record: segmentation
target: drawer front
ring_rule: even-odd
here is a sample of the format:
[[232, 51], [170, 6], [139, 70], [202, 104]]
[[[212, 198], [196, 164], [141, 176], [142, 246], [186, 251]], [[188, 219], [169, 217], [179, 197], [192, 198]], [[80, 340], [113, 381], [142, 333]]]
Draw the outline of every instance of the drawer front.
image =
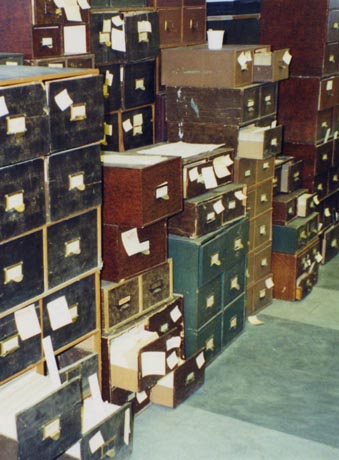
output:
[[335, 139], [334, 142], [333, 149], [332, 166], [334, 167], [339, 165], [339, 139]]
[[199, 286], [201, 286], [217, 276], [222, 273], [225, 267], [226, 253], [225, 249], [226, 243], [225, 234], [224, 233], [202, 245], [200, 249], [200, 258], [198, 278], [199, 280]]
[[81, 69], [95, 68], [95, 61], [94, 54], [87, 54], [89, 53], [82, 55], [76, 55], [72, 57], [70, 54], [67, 58], [67, 67], [72, 68], [83, 68]]
[[41, 25], [58, 24], [65, 23], [63, 22], [73, 21], [72, 15], [78, 19], [74, 22], [81, 21], [89, 21], [89, 16], [88, 9], [83, 9], [78, 5], [73, 9], [68, 11], [67, 9], [57, 7], [56, 3], [52, 0], [34, 0], [34, 18], [35, 24]]
[[185, 329], [185, 347], [187, 355], [187, 359], [189, 358], [203, 348], [205, 348], [205, 358], [207, 366], [221, 351], [222, 343], [222, 315], [220, 312], [199, 330]]
[[339, 10], [337, 9], [332, 9], [328, 11], [327, 38], [326, 42], [329, 43], [334, 42], [338, 42], [339, 40]]
[[255, 86], [250, 86], [246, 88], [243, 92], [243, 101], [241, 109], [242, 113], [241, 117], [243, 122], [248, 122], [253, 121], [259, 118], [263, 109], [260, 106], [262, 98], [262, 89], [260, 89], [260, 85], [253, 85]]
[[[43, 333], [45, 337], [51, 336], [54, 351], [93, 331], [96, 329], [95, 304], [95, 275], [85, 278], [62, 289], [53, 294], [46, 297], [43, 301]], [[59, 312], [63, 312], [63, 318]]]
[[[46, 93], [40, 84], [30, 84], [5, 88], [1, 88], [0, 95], [7, 108], [5, 112], [7, 116], [0, 117], [0, 133], [2, 141], [0, 147], [0, 166], [7, 165], [35, 158], [41, 155], [46, 155], [49, 151], [49, 125], [47, 113], [47, 104]], [[40, 135], [41, 132], [46, 133], [45, 137]]]
[[260, 117], [263, 117], [276, 114], [277, 110], [277, 97], [278, 83], [268, 83], [260, 85], [260, 110], [259, 108]]
[[121, 92], [120, 69], [120, 64], [110, 63], [108, 64], [98, 64], [98, 69], [103, 78], [103, 85], [104, 107], [104, 111], [106, 115], [112, 112], [121, 108]]
[[326, 263], [335, 257], [339, 252], [339, 225], [334, 223], [329, 229], [324, 232], [321, 243], [321, 247], [322, 263]]
[[235, 300], [225, 308], [223, 312], [222, 335], [222, 342], [223, 346], [226, 346], [242, 332], [244, 328], [245, 316], [245, 294], [243, 294]]
[[289, 53], [288, 49], [275, 50], [275, 51], [264, 54], [264, 62], [260, 52], [254, 54], [253, 77], [253, 81], [262, 82], [272, 82], [281, 80], [289, 78]]
[[272, 211], [270, 210], [255, 218], [253, 222], [253, 245], [252, 249], [258, 248], [260, 246], [269, 242], [272, 238]]
[[159, 14], [159, 33], [160, 45], [161, 47], [172, 46], [177, 46], [181, 44], [182, 30], [182, 13], [181, 8], [161, 8], [158, 10]]
[[334, 108], [330, 108], [318, 112], [316, 132], [316, 142], [320, 143], [324, 143], [328, 141], [328, 139], [333, 138], [333, 134], [336, 130], [333, 119]]
[[225, 306], [232, 302], [237, 297], [245, 292], [246, 274], [246, 259], [245, 259], [224, 272], [223, 293], [223, 305]]
[[[167, 229], [166, 222], [161, 221], [143, 228], [135, 228], [112, 226], [114, 225], [103, 225], [103, 266], [102, 275], [104, 279], [112, 281], [118, 282], [124, 278], [133, 276], [162, 263], [167, 260]], [[123, 244], [123, 240], [128, 240], [132, 245], [127, 243]]]
[[245, 184], [249, 187], [255, 184], [256, 180], [256, 163], [253, 159], [241, 158], [236, 158], [234, 161], [234, 175], [235, 179], [234, 181], [238, 183]]
[[116, 111], [116, 113], [106, 114], [104, 117], [104, 136], [103, 140], [101, 144], [103, 149], [109, 151], [120, 151], [122, 140], [121, 142], [121, 137], [119, 126], [119, 115]]
[[198, 292], [194, 292], [188, 293], [185, 297], [185, 304], [184, 313], [185, 319], [184, 323], [186, 328], [193, 329], [199, 329], [219, 312], [221, 311], [223, 303], [222, 294], [222, 284], [223, 280], [222, 276], [218, 276], [207, 283], [198, 290]]
[[272, 279], [272, 275], [261, 280], [256, 283], [253, 290], [253, 294], [252, 305], [253, 311], [258, 311], [264, 308], [272, 303], [273, 287]]
[[82, 349], [81, 346], [75, 346], [70, 348], [56, 356], [56, 358], [58, 365], [60, 378], [62, 383], [69, 382], [75, 378], [80, 378], [82, 398], [83, 399], [91, 395], [89, 381], [89, 377], [94, 374], [98, 374], [99, 368], [99, 358], [98, 353]]
[[247, 254], [249, 247], [248, 248], [249, 232], [249, 220], [246, 218], [240, 220], [231, 226], [227, 229], [226, 234], [225, 258], [226, 268], [230, 268], [234, 264], [244, 259]]
[[298, 160], [296, 161], [290, 161], [282, 165], [281, 174], [280, 191], [286, 193], [292, 192], [302, 187], [302, 177], [303, 160]]
[[330, 141], [318, 147], [317, 148], [315, 152], [315, 169], [313, 173], [314, 175], [322, 173], [328, 171], [331, 166], [332, 162], [333, 150], [333, 143], [334, 142]]
[[276, 198], [278, 199], [273, 200], [273, 213], [272, 220], [274, 224], [283, 225], [291, 220], [297, 216], [297, 197], [293, 194], [286, 194], [289, 198], [284, 200], [279, 200], [279, 194]]
[[297, 280], [296, 293], [296, 300], [300, 300], [307, 296], [311, 291], [316, 284], [318, 280], [318, 272], [319, 271], [315, 270], [309, 273], [308, 273], [303, 277], [299, 280]]
[[0, 169], [2, 179], [0, 185], [0, 194], [1, 200], [0, 213], [1, 235], [2, 239], [10, 238], [34, 229], [44, 224], [46, 220], [45, 207], [45, 196], [43, 159], [37, 159], [6, 167]]
[[38, 58], [45, 57], [52, 57], [59, 56], [63, 54], [62, 43], [62, 34], [60, 26], [34, 26], [32, 30], [33, 40], [33, 51], [34, 57]]
[[323, 74], [326, 75], [332, 75], [338, 73], [339, 63], [338, 64], [339, 54], [339, 46], [338, 42], [334, 43], [327, 43], [325, 47], [324, 54], [324, 67]]
[[[224, 186], [222, 189], [224, 192], [222, 196], [222, 205], [224, 209], [222, 212], [222, 222], [224, 226], [231, 222], [235, 220], [245, 216], [246, 212], [247, 188], [241, 185], [237, 186], [232, 185], [228, 186]], [[215, 204], [215, 209], [217, 209], [218, 203]]]
[[315, 176], [314, 177], [312, 183], [307, 187], [309, 187], [311, 192], [316, 193], [319, 200], [320, 200], [325, 197], [328, 193], [328, 172], [324, 173], [322, 173]]
[[57, 80], [47, 84], [48, 91], [51, 131], [51, 151], [53, 152], [65, 150], [101, 141], [103, 134], [103, 129], [102, 124], [103, 114], [102, 77], [98, 75], [81, 78], [77, 78], [66, 80]]
[[122, 135], [122, 147], [123, 151], [144, 146], [149, 145], [154, 143], [154, 104], [137, 109], [133, 109], [128, 111], [123, 111], [121, 115]]
[[337, 167], [329, 169], [329, 178], [328, 189], [329, 193], [336, 191], [339, 187], [339, 166], [337, 166]]
[[52, 155], [47, 159], [47, 182], [49, 202], [48, 216], [50, 221], [55, 221], [88, 209], [101, 204], [102, 200], [102, 168], [100, 158], [101, 151], [99, 145], [93, 145]]
[[319, 97], [318, 110], [322, 110], [327, 109], [333, 107], [338, 104], [338, 97], [339, 77], [331, 77], [320, 80]]
[[97, 210], [93, 210], [80, 215], [57, 223], [47, 228], [48, 275], [48, 283], [49, 289], [53, 288], [66, 281], [83, 274], [87, 271], [99, 267], [98, 215]]
[[279, 125], [275, 127], [272, 127], [265, 132], [264, 141], [264, 153], [266, 157], [277, 155], [281, 153], [282, 143], [282, 125]]
[[[100, 425], [90, 430], [83, 435], [80, 444], [81, 460], [108, 460], [116, 456], [123, 458], [127, 458], [131, 455], [132, 451], [133, 423], [133, 417], [130, 403], [127, 403], [104, 420]], [[100, 435], [104, 443], [99, 447], [95, 442]]]
[[21, 309], [16, 313], [8, 315], [0, 319], [0, 381], [3, 381], [23, 370], [29, 366], [36, 363], [41, 360], [42, 356], [41, 351], [41, 332], [37, 329], [32, 331], [27, 337], [20, 334], [16, 321], [16, 315], [22, 318], [30, 318], [22, 321], [29, 321], [40, 324], [40, 311], [39, 304], [35, 304]]
[[0, 288], [2, 293], [0, 305], [0, 311], [1, 313], [44, 292], [43, 271], [43, 250], [42, 231], [37, 231], [32, 233], [1, 244], [0, 247], [0, 271], [2, 274], [0, 281]]
[[165, 306], [155, 313], [150, 314], [147, 319], [145, 325], [145, 329], [156, 332], [160, 335], [164, 334], [177, 327], [180, 331], [183, 327], [184, 311], [184, 298], [181, 294], [176, 294], [173, 300], [168, 301]]
[[206, 32], [206, 8], [199, 8], [183, 7], [183, 44], [197, 43], [205, 42]]
[[136, 63], [131, 63], [121, 66], [120, 73], [123, 87], [122, 94], [122, 108], [127, 109], [155, 103], [155, 60], [149, 60], [151, 61]]
[[297, 215], [300, 217], [306, 217], [313, 213], [316, 209], [319, 204], [318, 196], [314, 193], [305, 193], [307, 194], [303, 194], [298, 198], [297, 205]]
[[269, 181], [263, 182], [257, 186], [256, 193], [256, 195], [255, 214], [258, 215], [272, 208], [272, 204], [273, 190], [272, 180], [267, 180]]
[[261, 279], [269, 275], [271, 271], [271, 260], [272, 246], [271, 242], [262, 249], [256, 250], [254, 252], [253, 270], [254, 280], [256, 282]]
[[138, 276], [118, 284], [112, 283], [102, 283], [102, 287], [101, 289], [103, 302], [102, 307], [102, 327], [105, 332], [109, 332], [111, 328], [118, 325], [118, 324], [131, 318], [140, 313], [141, 309], [141, 294]]
[[256, 180], [257, 182], [261, 182], [266, 180], [271, 179], [274, 177], [275, 167], [275, 160], [273, 156], [270, 158], [265, 159], [261, 160], [258, 160], [255, 162], [256, 166]]
[[64, 384], [59, 390], [55, 391], [49, 396], [30, 408], [18, 414], [16, 418], [17, 423], [18, 443], [18, 458], [25, 458], [28, 460], [34, 460], [38, 458], [55, 458], [78, 441], [81, 436], [81, 403], [80, 384], [79, 380], [74, 380], [67, 384]]
[[24, 61], [24, 58], [23, 53], [6, 53], [0, 52], [0, 64], [3, 65], [23, 65]]
[[173, 294], [172, 269], [172, 265], [169, 261], [146, 272], [141, 275], [142, 279], [142, 302], [143, 310], [147, 309], [153, 306], [170, 298]]

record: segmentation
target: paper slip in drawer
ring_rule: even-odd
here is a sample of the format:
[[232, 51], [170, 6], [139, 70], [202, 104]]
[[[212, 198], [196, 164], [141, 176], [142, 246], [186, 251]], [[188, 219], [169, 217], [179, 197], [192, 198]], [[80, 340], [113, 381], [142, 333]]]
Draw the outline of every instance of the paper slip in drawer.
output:
[[178, 157], [182, 158], [183, 178], [183, 198], [192, 198], [232, 181], [233, 175], [234, 149], [227, 147], [223, 144], [210, 144], [194, 143], [178, 141], [174, 142], [160, 143], [140, 149], [139, 153], [150, 155], [160, 155]]
[[126, 332], [115, 338], [107, 338], [107, 345], [109, 348], [109, 377], [111, 386], [116, 386], [129, 391], [138, 392], [145, 390], [151, 387], [162, 377], [178, 366], [179, 358], [181, 355], [181, 343], [182, 341], [179, 330], [175, 329], [159, 337], [157, 333], [145, 330], [143, 324], [132, 328]]
[[49, 289], [57, 286], [65, 282], [85, 273], [90, 270], [100, 267], [101, 262], [100, 257], [99, 236], [99, 208], [97, 208], [56, 223], [47, 228], [48, 277], [48, 285]]
[[145, 329], [156, 332], [161, 336], [174, 328], [178, 328], [179, 330], [183, 330], [184, 320], [184, 298], [182, 294], [174, 294], [173, 299], [165, 302], [157, 308], [156, 312], [151, 312], [147, 317], [145, 324]]
[[259, 50], [254, 53], [253, 66], [253, 81], [259, 82], [272, 81], [277, 81], [289, 78], [289, 67], [292, 57], [288, 48], [284, 49], [277, 50], [271, 51]]
[[10, 377], [12, 377], [19, 372], [40, 361], [42, 357], [41, 348], [41, 333], [40, 310], [39, 303], [35, 303], [19, 309], [14, 313], [10, 314], [0, 319], [0, 381], [2, 382]]
[[105, 280], [117, 282], [141, 273], [167, 260], [167, 224], [166, 219], [142, 228], [138, 227], [107, 225], [103, 225], [103, 266], [102, 275]]
[[43, 333], [44, 337], [50, 336], [55, 351], [95, 330], [97, 326], [96, 321], [96, 301], [95, 276], [91, 275], [90, 277], [84, 278], [48, 296], [43, 299]]
[[34, 232], [0, 244], [0, 273], [2, 273], [0, 280], [0, 289], [2, 293], [0, 305], [0, 312], [2, 313], [9, 309], [41, 294], [44, 290], [43, 259], [43, 235], [42, 229]]
[[35, 24], [60, 24], [72, 22], [75, 23], [89, 20], [89, 9], [86, 4], [86, 2], [75, 4], [68, 2], [61, 3], [62, 7], [58, 7], [54, 0], [34, 0], [33, 6], [34, 20]]
[[102, 91], [102, 77], [99, 75], [87, 75], [87, 76], [56, 80], [46, 83], [49, 105], [51, 147], [51, 152], [61, 151], [93, 143], [98, 142], [103, 138], [103, 124], [102, 124], [104, 109]]
[[252, 126], [251, 126], [241, 128], [239, 132], [239, 141], [237, 153], [239, 157], [246, 158], [262, 159], [267, 158], [273, 155], [277, 155], [281, 152], [282, 132], [282, 127], [281, 125], [274, 127], [264, 127]]
[[47, 181], [46, 181], [48, 209], [48, 217], [49, 221], [55, 221], [89, 209], [102, 203], [102, 171], [100, 157], [100, 149], [99, 145], [91, 145], [65, 151], [51, 155], [46, 159]]
[[245, 313], [245, 294], [243, 293], [231, 303], [225, 306], [223, 310], [222, 329], [222, 345], [225, 346], [229, 345], [244, 329]]
[[[0, 88], [0, 132], [2, 141], [0, 147], [0, 165], [3, 166], [31, 159], [49, 153], [49, 126], [46, 94], [42, 85], [33, 83]], [[44, 137], [39, 134], [44, 132]]]
[[9, 166], [0, 168], [1, 179], [0, 188], [0, 196], [2, 204], [0, 211], [1, 239], [5, 240], [42, 226], [46, 222], [45, 201], [44, 166], [43, 159], [39, 158]]
[[82, 430], [81, 439], [69, 449], [59, 458], [62, 460], [75, 460], [108, 459], [119, 456], [115, 458], [127, 458], [131, 455], [133, 443], [134, 419], [130, 403], [126, 403], [121, 407], [98, 398], [89, 397], [83, 402], [82, 421]]
[[122, 224], [141, 227], [149, 225], [177, 213], [182, 210], [182, 165], [181, 158], [142, 154], [132, 151], [121, 154], [105, 152], [102, 156], [103, 168], [103, 184], [104, 190], [103, 219], [104, 224]]
[[154, 403], [169, 407], [175, 408], [185, 400], [199, 388], [203, 385], [205, 378], [205, 361], [204, 352], [203, 350], [193, 355], [192, 357], [184, 361], [180, 361], [179, 366], [169, 374], [158, 381], [156, 385], [151, 389], [150, 400]]
[[92, 9], [90, 21], [91, 50], [95, 55], [97, 63], [117, 62], [119, 63], [140, 61], [156, 57], [159, 53], [159, 31], [158, 14], [156, 10], [140, 11], [124, 11]]
[[80, 383], [79, 379], [75, 379], [68, 383], [58, 385], [49, 377], [43, 376], [31, 371], [13, 380], [2, 387], [1, 392], [1, 411], [0, 422], [2, 453], [6, 453], [8, 458], [24, 458], [28, 460], [35, 460], [39, 458], [51, 460], [57, 457], [74, 444], [81, 437], [81, 402]]
[[56, 24], [54, 25], [36, 25], [32, 27], [32, 46], [33, 50], [32, 55], [28, 57], [40, 58], [43, 57], [52, 57], [59, 56], [63, 53], [62, 40], [62, 27]]

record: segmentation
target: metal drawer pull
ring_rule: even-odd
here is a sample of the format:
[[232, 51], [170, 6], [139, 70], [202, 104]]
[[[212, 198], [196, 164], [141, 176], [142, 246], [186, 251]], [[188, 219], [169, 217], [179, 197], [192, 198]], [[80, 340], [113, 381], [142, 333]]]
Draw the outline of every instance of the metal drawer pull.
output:
[[81, 252], [81, 247], [80, 245], [81, 237], [74, 239], [64, 243], [65, 249], [65, 257], [69, 257], [75, 255], [79, 255]]
[[71, 316], [72, 322], [73, 323], [75, 323], [77, 320], [79, 316], [78, 307], [78, 303], [75, 304], [71, 306], [70, 305], [69, 311]]
[[211, 266], [215, 265], [217, 266], [221, 266], [221, 262], [219, 257], [219, 253], [216, 253], [211, 256], [210, 264]]
[[213, 307], [215, 303], [214, 295], [213, 294], [209, 296], [206, 299], [206, 306], [207, 310], [209, 308], [213, 308]]
[[79, 103], [75, 104], [72, 104], [70, 108], [70, 120], [73, 121], [81, 121], [86, 119], [87, 118], [86, 109], [86, 103]]
[[16, 192], [5, 194], [5, 211], [7, 212], [13, 210], [17, 211], [17, 212], [21, 213], [25, 211], [24, 196], [24, 192], [25, 191], [21, 190]]
[[153, 295], [158, 293], [161, 292], [164, 286], [164, 284], [162, 280], [159, 280], [150, 285], [149, 290]]
[[195, 375], [193, 371], [187, 375], [185, 380], [185, 384], [186, 386], [193, 383], [195, 380]]
[[15, 352], [20, 347], [19, 342], [19, 334], [16, 334], [6, 338], [0, 342], [0, 355], [1, 357], [5, 357], [11, 353]]
[[131, 304], [131, 296], [129, 295], [124, 297], [120, 299], [119, 298], [118, 304], [117, 306], [119, 310], [123, 310], [129, 308]]
[[207, 341], [206, 339], [205, 346], [206, 344], [206, 350], [210, 350], [213, 351], [215, 347], [214, 340], [214, 336], [210, 337]]
[[145, 85], [145, 81], [144, 78], [138, 78], [136, 79], [135, 80], [135, 90], [140, 90], [145, 91], [146, 89]]
[[7, 283], [13, 282], [20, 283], [23, 279], [24, 278], [23, 273], [23, 263], [22, 261], [20, 262], [11, 266], [3, 268], [4, 274], [4, 284], [9, 284]]
[[235, 329], [237, 328], [237, 324], [238, 320], [236, 315], [234, 316], [230, 319], [229, 326], [230, 331], [231, 329]]
[[168, 201], [170, 198], [168, 191], [168, 182], [164, 182], [156, 187], [155, 194], [157, 200], [160, 199]]
[[61, 432], [61, 416], [59, 415], [53, 419], [42, 426], [42, 430], [43, 434], [42, 436], [43, 440], [50, 438], [56, 441], [60, 438]]
[[76, 189], [80, 191], [84, 191], [86, 187], [84, 181], [84, 172], [82, 171], [79, 172], [71, 174], [68, 175], [68, 181], [69, 185], [68, 190], [70, 191]]

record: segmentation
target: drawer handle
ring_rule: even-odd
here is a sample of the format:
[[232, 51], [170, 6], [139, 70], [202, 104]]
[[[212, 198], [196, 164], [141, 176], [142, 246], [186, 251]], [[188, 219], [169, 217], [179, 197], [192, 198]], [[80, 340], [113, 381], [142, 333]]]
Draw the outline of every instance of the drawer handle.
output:
[[86, 103], [78, 103], [76, 104], [72, 104], [70, 108], [70, 121], [81, 121], [86, 119], [87, 118], [86, 109]]
[[0, 355], [1, 357], [5, 357], [19, 349], [20, 345], [19, 344], [19, 334], [16, 334], [4, 339], [0, 342]]
[[159, 280], [154, 283], [150, 285], [149, 290], [152, 295], [160, 293], [163, 290], [164, 284], [162, 280]]
[[325, 153], [321, 156], [321, 160], [323, 161], [327, 161], [328, 159], [328, 155], [329, 154]]
[[3, 269], [4, 273], [4, 284], [9, 284], [10, 282], [14, 282], [19, 283], [23, 280], [24, 276], [23, 275], [23, 263], [22, 261], [20, 262], [12, 265]]
[[329, 57], [329, 59], [328, 59], [330, 63], [335, 63], [336, 61], [335, 57], [332, 53]]
[[169, 328], [169, 324], [166, 322], [167, 323], [163, 323], [160, 327], [160, 332], [164, 334], [164, 333], [168, 332]]
[[206, 350], [208, 350], [213, 351], [215, 347], [214, 340], [214, 336], [210, 337], [210, 338], [206, 340], [205, 344], [206, 346], [205, 345]]
[[292, 206], [288, 208], [288, 215], [294, 215], [294, 209]]
[[255, 103], [253, 99], [249, 99], [247, 102], [247, 106], [246, 106], [248, 111], [251, 112], [253, 112], [255, 108]]
[[68, 184], [69, 182], [68, 190], [70, 191], [76, 189], [80, 191], [84, 191], [86, 188], [84, 181], [84, 172], [82, 171], [80, 172], [73, 173], [68, 175]]
[[213, 294], [209, 296], [206, 299], [206, 306], [207, 310], [209, 308], [213, 308], [213, 307], [215, 304], [215, 299]]
[[75, 323], [77, 320], [79, 316], [78, 307], [78, 303], [71, 305], [69, 309], [69, 310], [72, 321], [72, 323]]
[[164, 31], [166, 32], [170, 32], [170, 28], [169, 24], [167, 20], [165, 20], [164, 23]]
[[244, 245], [241, 238], [239, 238], [234, 241], [234, 251], [238, 251], [244, 248]]
[[237, 327], [238, 320], [236, 315], [235, 315], [230, 319], [229, 326], [229, 330], [236, 329]]
[[261, 225], [259, 230], [259, 234], [261, 235], [265, 235], [267, 234], [266, 225]]
[[19, 135], [24, 133], [27, 131], [26, 124], [26, 120], [25, 115], [17, 115], [15, 116], [7, 116], [6, 119], [6, 131], [7, 135]]
[[234, 289], [239, 291], [241, 289], [240, 286], [238, 278], [238, 276], [236, 276], [231, 280], [230, 287], [232, 289]]
[[334, 22], [332, 26], [333, 29], [335, 30], [339, 29], [339, 23], [338, 22]]
[[41, 42], [41, 46], [44, 47], [51, 48], [49, 49], [53, 48], [53, 37], [42, 37]]
[[135, 90], [139, 90], [144, 91], [146, 90], [145, 83], [145, 79], [143, 78], [136, 78], [135, 81]]
[[220, 260], [219, 253], [216, 253], [211, 256], [210, 264], [211, 266], [215, 265], [217, 266], [221, 266], [221, 262]]
[[261, 267], [266, 267], [268, 266], [268, 262], [266, 257], [262, 259], [261, 262]]
[[12, 210], [14, 210], [20, 213], [24, 212], [25, 210], [24, 197], [24, 192], [25, 191], [22, 190], [8, 194], [5, 194], [5, 211], [8, 212]]
[[338, 174], [334, 174], [332, 178], [333, 183], [334, 182], [338, 182]]
[[131, 303], [131, 296], [129, 295], [124, 297], [120, 299], [119, 298], [118, 305], [118, 309], [120, 310], [124, 310], [130, 307]]
[[60, 438], [61, 432], [61, 417], [59, 414], [58, 416], [54, 418], [42, 426], [42, 436], [43, 440], [50, 438], [55, 441], [56, 441]]
[[215, 221], [216, 219], [216, 214], [215, 212], [211, 212], [207, 214], [206, 219], [206, 223], [210, 223]]
[[278, 145], [278, 140], [277, 138], [273, 138], [271, 141], [271, 143], [270, 143], [272, 147], [277, 147]]
[[187, 375], [185, 381], [185, 386], [187, 386], [191, 384], [195, 381], [195, 374], [193, 371]]
[[156, 187], [155, 194], [156, 199], [159, 200], [161, 199], [162, 200], [168, 201], [170, 198], [168, 188], [168, 182], [163, 182], [165, 183], [160, 184]]
[[338, 243], [337, 238], [333, 238], [335, 239], [332, 239], [331, 243], [331, 247], [334, 248], [338, 248]]
[[266, 289], [261, 289], [259, 292], [259, 298], [262, 299], [266, 297]]
[[269, 202], [268, 201], [268, 199], [267, 194], [262, 194], [260, 198], [260, 202], [263, 203]]
[[307, 237], [307, 233], [306, 230], [303, 230], [300, 234], [300, 238], [303, 239], [307, 239], [308, 235]]
[[81, 238], [79, 237], [80, 238], [76, 238], [64, 243], [65, 249], [65, 257], [69, 257], [75, 255], [79, 255], [81, 252], [81, 248], [80, 244]]

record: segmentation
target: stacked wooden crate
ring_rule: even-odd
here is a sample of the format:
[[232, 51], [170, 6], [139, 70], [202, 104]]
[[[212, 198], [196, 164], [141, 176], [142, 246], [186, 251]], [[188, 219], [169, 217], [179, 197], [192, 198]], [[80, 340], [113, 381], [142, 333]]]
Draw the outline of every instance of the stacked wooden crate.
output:
[[[271, 2], [262, 0], [261, 41], [269, 40], [273, 47], [279, 47], [282, 43], [290, 48], [293, 58], [291, 65], [291, 77], [280, 85], [278, 118], [285, 128], [283, 149], [284, 155], [303, 160], [302, 185], [315, 200], [315, 209], [319, 214], [319, 233], [321, 248], [322, 262], [325, 263], [338, 253], [338, 109], [339, 105], [338, 90], [339, 67], [338, 50], [339, 42], [338, 27], [339, 1], [333, 0], [313, 1], [309, 2], [303, 1], [297, 3], [287, 0]], [[293, 29], [294, 33], [289, 32]]]

